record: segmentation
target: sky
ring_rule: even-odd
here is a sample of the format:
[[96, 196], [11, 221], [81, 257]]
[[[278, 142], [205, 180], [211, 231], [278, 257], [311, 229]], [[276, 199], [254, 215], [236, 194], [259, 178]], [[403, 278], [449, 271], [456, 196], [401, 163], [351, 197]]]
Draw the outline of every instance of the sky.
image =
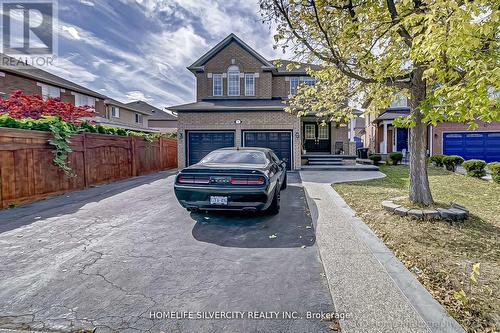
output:
[[272, 59], [281, 57], [280, 51], [273, 49], [273, 33], [268, 24], [262, 23], [259, 12], [258, 0], [76, 0], [58, 0], [58, 65], [44, 69], [69, 80], [123, 102], [143, 100], [161, 108], [195, 101], [195, 77], [185, 68], [232, 32], [268, 59]]

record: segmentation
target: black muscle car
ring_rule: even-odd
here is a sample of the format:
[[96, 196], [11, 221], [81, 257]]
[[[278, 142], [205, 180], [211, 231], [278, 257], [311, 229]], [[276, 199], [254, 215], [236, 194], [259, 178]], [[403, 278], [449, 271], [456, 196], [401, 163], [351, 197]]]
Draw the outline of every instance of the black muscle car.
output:
[[277, 214], [280, 208], [280, 191], [286, 188], [287, 184], [286, 163], [278, 159], [271, 149], [263, 148], [246, 148], [225, 148], [212, 151], [198, 163], [184, 169], [177, 174], [174, 187], [175, 194], [180, 204], [189, 211], [206, 210], [234, 210], [249, 211], [266, 210], [270, 213]]

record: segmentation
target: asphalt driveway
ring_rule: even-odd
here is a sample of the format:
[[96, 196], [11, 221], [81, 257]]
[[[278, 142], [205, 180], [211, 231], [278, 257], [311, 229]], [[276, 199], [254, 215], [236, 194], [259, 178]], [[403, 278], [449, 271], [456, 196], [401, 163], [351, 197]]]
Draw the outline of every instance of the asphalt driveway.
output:
[[[315, 232], [306, 206], [304, 192], [298, 174], [289, 174], [289, 186], [282, 194], [282, 210], [278, 216], [221, 214], [189, 214], [176, 202], [172, 188], [173, 176], [169, 173], [159, 173], [72, 193], [10, 210], [0, 211], [0, 329], [28, 329], [46, 331], [96, 330], [96, 332], [120, 331], [185, 332], [329, 332], [329, 322], [305, 318], [308, 311], [315, 313], [334, 311], [315, 243]], [[189, 319], [193, 317], [229, 316], [234, 319]], [[165, 319], [169, 315], [182, 319]], [[287, 314], [296, 319], [284, 319]]]

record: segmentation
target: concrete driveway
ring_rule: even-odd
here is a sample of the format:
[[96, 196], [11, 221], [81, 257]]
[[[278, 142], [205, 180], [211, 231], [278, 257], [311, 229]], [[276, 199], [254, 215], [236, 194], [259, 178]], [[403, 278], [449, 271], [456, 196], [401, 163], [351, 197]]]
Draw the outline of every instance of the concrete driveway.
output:
[[[18, 329], [46, 331], [94, 330], [98, 332], [118, 331], [187, 332], [328, 332], [329, 322], [305, 318], [307, 311], [315, 313], [334, 311], [315, 243], [315, 232], [306, 206], [304, 192], [298, 174], [289, 174], [290, 186], [282, 194], [282, 212], [277, 216], [190, 214], [179, 206], [173, 194], [173, 174], [159, 173], [72, 193], [14, 209], [0, 212], [0, 329]], [[184, 317], [199, 316], [227, 316], [238, 319], [190, 319]], [[183, 319], [165, 319], [168, 314]], [[284, 319], [283, 311], [288, 315], [297, 319]]]

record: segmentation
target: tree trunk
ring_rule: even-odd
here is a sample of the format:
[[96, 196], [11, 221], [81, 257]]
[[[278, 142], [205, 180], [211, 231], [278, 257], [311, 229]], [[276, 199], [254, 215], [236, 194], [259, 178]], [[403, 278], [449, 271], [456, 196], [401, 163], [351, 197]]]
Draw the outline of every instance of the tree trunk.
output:
[[426, 89], [425, 81], [422, 78], [422, 69], [417, 69], [414, 73], [410, 90], [411, 96], [410, 100], [411, 112], [414, 118], [416, 125], [410, 129], [410, 179], [409, 198], [411, 202], [426, 205], [432, 204], [433, 200], [429, 185], [426, 160], [427, 152], [427, 125], [422, 122], [422, 114], [419, 109], [420, 103], [425, 99]]

